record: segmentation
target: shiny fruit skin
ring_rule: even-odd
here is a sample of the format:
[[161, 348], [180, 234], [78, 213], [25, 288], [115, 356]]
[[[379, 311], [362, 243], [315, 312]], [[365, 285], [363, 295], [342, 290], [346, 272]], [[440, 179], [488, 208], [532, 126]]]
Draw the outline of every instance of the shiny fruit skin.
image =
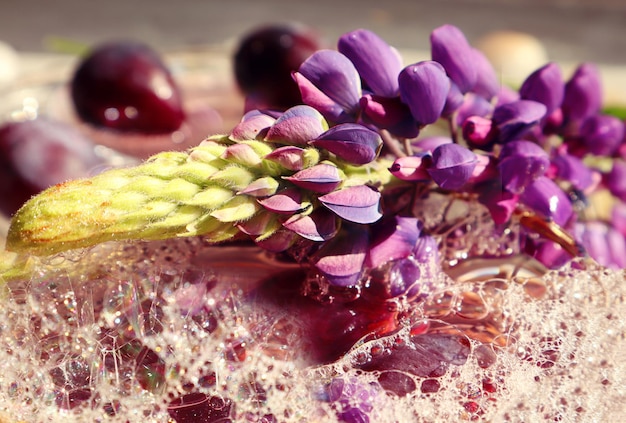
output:
[[180, 91], [171, 73], [159, 56], [151, 47], [141, 43], [130, 41], [119, 41], [100, 45], [81, 61], [71, 80], [71, 97], [77, 114], [83, 121], [98, 127], [108, 128], [120, 131], [153, 134], [169, 133], [179, 128], [185, 119]]
[[296, 25], [270, 25], [257, 28], [242, 38], [234, 55], [234, 68], [236, 81], [240, 89], [247, 96], [248, 109], [253, 108], [285, 109], [302, 103], [300, 92], [290, 74], [298, 69], [302, 62], [321, 47], [321, 42], [319, 38], [312, 30]]

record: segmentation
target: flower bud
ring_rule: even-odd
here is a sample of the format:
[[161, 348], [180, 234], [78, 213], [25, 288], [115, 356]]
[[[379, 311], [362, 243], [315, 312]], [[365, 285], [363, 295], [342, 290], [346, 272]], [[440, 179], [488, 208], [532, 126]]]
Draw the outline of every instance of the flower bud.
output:
[[625, 131], [623, 121], [614, 116], [608, 115], [593, 115], [585, 120], [580, 129], [580, 134], [583, 143], [587, 148], [590, 153], [597, 155], [611, 156], [616, 152], [622, 143]]
[[301, 194], [299, 190], [294, 188], [286, 188], [269, 197], [257, 200], [260, 205], [272, 212], [282, 214], [292, 214], [300, 212], [306, 208], [307, 203], [303, 203]]
[[600, 111], [602, 104], [602, 89], [599, 71], [596, 66], [590, 63], [584, 63], [577, 68], [574, 74], [566, 84], [562, 106], [565, 117], [568, 121], [576, 121], [581, 122], [588, 117], [594, 115]]
[[484, 54], [480, 50], [473, 48], [474, 61], [477, 71], [477, 78], [476, 83], [472, 89], [473, 92], [489, 101], [498, 94], [501, 84], [493, 66]]
[[349, 231], [341, 231], [340, 233], [321, 248], [313, 259], [315, 268], [319, 270], [328, 280], [332, 285], [339, 286], [346, 286], [355, 285], [359, 280], [364, 268], [364, 263], [367, 251], [369, 240], [367, 228], [363, 227], [357, 227], [351, 226]]
[[340, 122], [353, 121], [358, 111], [358, 105], [359, 99], [362, 95], [360, 77], [353, 63], [345, 55], [333, 50], [319, 50], [302, 63], [298, 72], [294, 73], [294, 78], [300, 89], [302, 97], [304, 103], [309, 105], [320, 111], [326, 118], [334, 122]]
[[435, 29], [430, 36], [432, 60], [438, 62], [444, 67], [446, 72], [450, 78], [458, 87], [462, 93], [466, 93], [471, 90], [475, 86], [477, 79], [477, 69], [475, 58], [474, 50], [469, 44], [464, 34], [456, 27], [452, 25], [444, 25]]
[[322, 148], [329, 151], [349, 163], [354, 164], [366, 164], [374, 160], [377, 156], [382, 145], [382, 139], [378, 133], [358, 124], [350, 123], [345, 123], [334, 126], [309, 143], [317, 148]]
[[271, 125], [275, 122], [276, 118], [257, 110], [249, 111], [243, 116], [241, 120], [232, 130], [229, 138], [234, 141], [252, 140], [257, 138], [262, 139]]
[[421, 125], [426, 125], [434, 122], [439, 119], [445, 105], [450, 87], [450, 79], [446, 76], [445, 71], [439, 63], [431, 61], [424, 61], [413, 65], [408, 66], [402, 70], [399, 76], [400, 96], [403, 102], [407, 104], [415, 120]]
[[284, 112], [269, 129], [265, 138], [266, 141], [284, 144], [297, 145], [304, 145], [310, 140], [315, 138], [328, 129], [328, 125], [324, 118], [318, 111], [311, 107], [306, 105], [299, 105], [291, 108]]
[[432, 180], [427, 170], [430, 167], [432, 160], [430, 153], [422, 153], [417, 155], [402, 157], [395, 160], [389, 170], [393, 175], [399, 179], [407, 181], [425, 181]]
[[302, 170], [288, 177], [283, 177], [283, 179], [287, 180], [299, 187], [307, 190], [319, 193], [328, 193], [333, 191], [341, 184], [342, 180], [339, 169], [335, 166], [325, 163], [321, 163], [314, 166]]
[[492, 129], [492, 120], [479, 116], [471, 116], [464, 121], [462, 127], [462, 132], [463, 138], [467, 141], [470, 146], [478, 148], [489, 146], [493, 138]]
[[391, 216], [376, 223], [372, 228], [372, 239], [367, 258], [367, 265], [372, 268], [376, 268], [389, 261], [405, 258], [411, 255], [413, 252], [421, 232], [421, 223], [417, 218], [409, 217]]
[[502, 180], [502, 185], [512, 193], [519, 194], [530, 184], [539, 177], [544, 175], [550, 163], [549, 155], [538, 145], [533, 142], [520, 140], [522, 141], [512, 141], [504, 145], [501, 152], [498, 167]]
[[419, 129], [417, 124], [414, 119], [408, 106], [401, 102], [398, 97], [390, 98], [375, 96], [368, 94], [359, 99], [365, 123], [370, 122], [380, 129], [385, 129], [395, 136], [403, 138], [415, 138], [419, 133]]
[[382, 215], [380, 211], [380, 200], [381, 194], [376, 190], [365, 185], [359, 185], [341, 189], [319, 197], [319, 201], [326, 207], [343, 219], [356, 223], [368, 224], [377, 221]]
[[457, 190], [463, 187], [469, 180], [477, 163], [477, 158], [475, 153], [468, 149], [455, 143], [443, 144], [436, 148], [432, 154], [433, 162], [428, 171], [434, 181], [442, 188], [450, 190]]
[[540, 216], [553, 221], [560, 226], [564, 226], [572, 216], [573, 210], [571, 202], [567, 196], [555, 182], [545, 176], [540, 176], [534, 182], [527, 186], [523, 193], [520, 196], [520, 201]]
[[334, 237], [338, 233], [337, 216], [325, 208], [317, 208], [308, 215], [294, 215], [282, 224], [285, 228], [307, 239], [318, 242], [326, 241]]
[[540, 102], [546, 106], [546, 115], [548, 115], [560, 107], [564, 97], [564, 92], [565, 86], [559, 66], [555, 63], [548, 63], [528, 76], [521, 86], [519, 91], [522, 99]]
[[398, 75], [402, 68], [402, 59], [396, 50], [391, 47], [375, 33], [364, 29], [359, 29], [343, 35], [339, 38], [338, 45], [339, 52], [345, 55], [353, 63], [365, 84], [376, 95], [386, 97], [394, 97], [398, 95]]
[[497, 107], [494, 111], [492, 119], [498, 130], [498, 142], [505, 143], [513, 139], [519, 139], [535, 125], [545, 116], [547, 108], [541, 103], [530, 100], [519, 100]]

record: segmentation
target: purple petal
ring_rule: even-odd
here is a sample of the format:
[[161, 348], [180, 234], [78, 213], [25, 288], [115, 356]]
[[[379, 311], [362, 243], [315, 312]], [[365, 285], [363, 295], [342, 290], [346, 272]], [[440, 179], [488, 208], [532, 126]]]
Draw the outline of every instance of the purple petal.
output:
[[475, 61], [474, 49], [470, 46], [465, 36], [460, 29], [452, 25], [444, 25], [435, 29], [430, 35], [431, 49], [431, 56], [433, 60], [442, 64], [450, 78], [458, 87], [462, 93], [468, 92], [475, 86], [477, 79], [477, 67]]
[[561, 179], [569, 182], [577, 189], [583, 191], [593, 186], [596, 182], [593, 171], [578, 157], [568, 154], [558, 154], [551, 160], [556, 169], [556, 176]]
[[559, 66], [555, 63], [548, 63], [528, 76], [519, 90], [521, 99], [537, 101], [545, 105], [547, 109], [546, 115], [550, 114], [555, 110], [560, 107], [564, 97], [564, 92], [565, 86]]
[[500, 88], [497, 99], [496, 108], [508, 103], [511, 103], [520, 99], [519, 92], [513, 89], [506, 85], [502, 85]]
[[596, 66], [590, 63], [584, 63], [577, 68], [574, 74], [566, 84], [562, 107], [564, 115], [568, 121], [582, 121], [586, 118], [599, 112], [602, 106], [602, 88], [599, 71]]
[[381, 194], [376, 190], [364, 185], [360, 185], [341, 189], [319, 197], [321, 203], [340, 217], [351, 222], [367, 224], [377, 221], [382, 215], [380, 211], [380, 200]]
[[349, 113], [340, 105], [319, 89], [297, 71], [291, 75], [297, 84], [300, 91], [303, 103], [312, 107], [319, 111], [327, 120], [334, 122], [339, 122], [354, 121], [356, 116], [355, 112]]
[[286, 250], [292, 246], [297, 238], [296, 234], [286, 229], [277, 231], [267, 238], [261, 240], [255, 241], [256, 244], [266, 250], [273, 252], [282, 252]]
[[522, 141], [513, 141], [504, 145], [500, 154], [500, 159], [498, 167], [502, 180], [502, 185], [512, 193], [519, 194], [530, 184], [539, 177], [544, 175], [550, 164], [550, 160], [548, 154], [538, 145], [533, 142], [520, 140]]
[[365, 117], [365, 121], [373, 123], [378, 128], [387, 130], [392, 134], [398, 137], [405, 138], [415, 138], [419, 133], [419, 129], [417, 124], [414, 119], [408, 106], [402, 103], [398, 97], [390, 98], [368, 95], [363, 96], [360, 100], [360, 106]]
[[308, 215], [297, 215], [291, 216], [288, 220], [283, 223], [283, 226], [293, 232], [307, 239], [318, 242], [329, 240], [335, 236], [338, 230], [337, 221], [337, 216], [326, 209], [318, 208]]
[[433, 151], [433, 166], [427, 170], [435, 182], [442, 188], [452, 190], [457, 190], [464, 186], [470, 178], [477, 163], [477, 158], [475, 153], [468, 149], [457, 144], [452, 143], [450, 144], [442, 144]]
[[250, 145], [241, 143], [229, 145], [223, 153], [222, 152], [221, 158], [237, 163], [247, 166], [255, 166], [261, 163], [261, 158]]
[[303, 167], [305, 150], [302, 148], [294, 146], [283, 146], [274, 150], [263, 158], [279, 164], [285, 168], [292, 171], [300, 171]]
[[470, 147], [487, 149], [493, 141], [492, 120], [479, 116], [470, 116], [462, 123], [462, 133], [463, 137], [468, 143]]
[[407, 181], [427, 181], [431, 179], [430, 175], [427, 170], [430, 167], [432, 160], [430, 153], [423, 153], [418, 155], [402, 157], [396, 159], [389, 169], [392, 174], [399, 179]]
[[[342, 108], [348, 115], [354, 115], [358, 109], [358, 101], [362, 94], [361, 87], [360, 77], [353, 63], [345, 55], [333, 50], [319, 50], [302, 63], [298, 73]], [[296, 78], [296, 82], [300, 82]]]
[[626, 201], [626, 162], [623, 160], [615, 159], [612, 166], [611, 170], [606, 174], [605, 174], [603, 179], [605, 184], [612, 194], [616, 197], [623, 201]]
[[315, 109], [307, 105], [297, 105], [285, 111], [268, 130], [265, 140], [271, 142], [295, 145], [304, 145], [309, 141], [317, 137], [328, 129], [328, 125], [322, 115]]
[[344, 160], [352, 164], [365, 164], [374, 160], [377, 156], [382, 145], [382, 141], [379, 134], [361, 125], [352, 123], [345, 123], [334, 126], [322, 134], [316, 139], [312, 140], [310, 144], [317, 148], [322, 148], [329, 151]]
[[278, 192], [278, 193], [264, 199], [257, 200], [264, 208], [272, 212], [282, 214], [292, 214], [303, 210], [302, 197], [300, 191], [294, 188], [287, 188]]
[[402, 60], [399, 54], [375, 33], [364, 29], [359, 29], [340, 36], [338, 43], [338, 50], [352, 61], [358, 72], [370, 90], [376, 95], [387, 97], [394, 97], [398, 95], [398, 75], [402, 68]]
[[472, 116], [478, 116], [487, 118], [493, 114], [494, 108], [491, 102], [480, 96], [470, 92], [465, 95], [463, 103], [457, 110], [456, 121], [457, 125], [462, 126], [466, 119]]
[[546, 114], [546, 106], [541, 103], [530, 100], [520, 100], [502, 105], [496, 108], [493, 114], [493, 123], [497, 126], [499, 133], [499, 139], [500, 143], [505, 143], [512, 139], [518, 139], [540, 121]]
[[322, 274], [326, 276], [331, 284], [338, 286], [349, 286], [357, 283], [362, 273], [369, 240], [368, 233], [366, 228], [353, 228], [347, 233], [341, 233], [328, 242], [316, 255], [315, 262], [315, 266]]
[[441, 115], [445, 117], [449, 117], [455, 112], [463, 105], [465, 98], [464, 94], [460, 90], [451, 80], [450, 82], [450, 89], [446, 98], [446, 102], [442, 111]]
[[425, 61], [405, 67], [400, 73], [399, 78], [400, 96], [402, 101], [407, 104], [414, 118], [422, 125], [433, 123], [440, 117], [447, 99], [448, 94], [450, 90], [450, 79], [446, 76], [445, 71], [439, 63], [431, 61]]
[[422, 226], [419, 220], [413, 217], [409, 217], [391, 216], [376, 223], [372, 228], [372, 240], [367, 259], [367, 265], [372, 268], [376, 268], [389, 261], [405, 258], [412, 254], [420, 235]]
[[232, 140], [237, 141], [252, 140], [264, 137], [270, 126], [275, 122], [275, 118], [262, 112], [257, 110], [253, 110], [245, 114], [237, 125], [233, 129], [229, 137]]
[[624, 138], [624, 122], [615, 116], [598, 114], [587, 118], [580, 129], [580, 133], [583, 143], [591, 154], [611, 156], [618, 150]]
[[262, 197], [269, 196], [275, 194], [278, 188], [278, 182], [274, 179], [270, 177], [262, 177], [257, 179], [251, 183], [245, 188], [236, 194], [243, 194], [256, 197]]
[[302, 170], [288, 177], [284, 177], [282, 178], [289, 181], [301, 188], [318, 193], [328, 193], [336, 189], [342, 181], [341, 176], [337, 167], [329, 164], [322, 163]]
[[432, 153], [434, 149], [443, 144], [453, 143], [453, 141], [450, 137], [446, 136], [429, 136], [416, 141], [411, 144], [415, 151], [424, 152], [428, 152]]
[[477, 78], [476, 83], [472, 89], [472, 92], [488, 100], [490, 100], [498, 94], [500, 90], [501, 83], [492, 64], [480, 50], [472, 49], [474, 56], [474, 60], [477, 71]]
[[503, 190], [501, 184], [498, 183], [494, 184], [485, 184], [480, 187], [479, 192], [479, 201], [486, 206], [489, 211], [492, 218], [497, 225], [503, 224], [509, 221], [518, 204], [519, 196], [508, 191]]
[[554, 221], [557, 225], [564, 226], [573, 214], [572, 204], [568, 197], [555, 182], [545, 176], [541, 176], [528, 186], [520, 196], [520, 201], [540, 216]]

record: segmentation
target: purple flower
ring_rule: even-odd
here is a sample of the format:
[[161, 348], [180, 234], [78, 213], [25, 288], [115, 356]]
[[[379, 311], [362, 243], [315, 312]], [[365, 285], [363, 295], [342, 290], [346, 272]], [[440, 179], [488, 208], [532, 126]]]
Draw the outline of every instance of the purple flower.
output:
[[398, 75], [402, 68], [402, 59], [396, 50], [391, 47], [375, 33], [364, 29], [359, 29], [345, 34], [339, 38], [338, 45], [339, 52], [345, 55], [353, 63], [365, 84], [376, 96], [393, 97], [398, 96]]
[[464, 97], [463, 102], [457, 111], [456, 121], [457, 125], [462, 126], [469, 117], [475, 116], [486, 117], [491, 116], [494, 110], [494, 107], [491, 102], [480, 96], [473, 93], [467, 93]]
[[334, 126], [327, 131], [321, 134], [315, 139], [310, 141], [311, 145], [327, 150], [349, 163], [354, 164], [365, 164], [374, 160], [378, 154], [382, 145], [382, 140], [378, 133], [358, 124], [352, 123], [345, 123]]
[[558, 154], [552, 158], [552, 164], [556, 170], [556, 176], [561, 179], [569, 182], [577, 189], [583, 191], [588, 189], [596, 184], [596, 174], [578, 157], [568, 154]]
[[372, 268], [376, 268], [389, 261], [401, 259], [410, 256], [413, 252], [421, 232], [421, 223], [417, 218], [409, 217], [391, 216], [376, 223], [372, 228], [372, 238], [367, 259], [367, 265]]
[[359, 105], [359, 100], [362, 95], [360, 77], [352, 62], [345, 55], [333, 50], [320, 50], [303, 62], [298, 71], [294, 73], [294, 78], [300, 89], [303, 102], [315, 108], [328, 119], [334, 122], [346, 122], [355, 120]]
[[336, 166], [324, 163], [321, 163], [302, 170], [288, 177], [283, 177], [283, 179], [287, 180], [299, 187], [313, 192], [322, 193], [328, 193], [333, 191], [341, 184], [342, 180], [339, 170]]
[[623, 201], [626, 201], [626, 163], [624, 160], [616, 159], [613, 163], [611, 170], [606, 174], [605, 174], [603, 179], [604, 183], [613, 195]]
[[539, 177], [544, 175], [550, 164], [549, 155], [539, 146], [531, 141], [512, 141], [504, 145], [501, 152], [498, 167], [502, 180], [502, 185], [512, 193], [519, 194], [530, 184]]
[[529, 75], [521, 86], [519, 91], [522, 99], [540, 102], [546, 106], [546, 115], [548, 115], [560, 107], [564, 97], [564, 92], [565, 86], [559, 66], [554, 63], [549, 63]]
[[415, 151], [422, 152], [427, 152], [431, 153], [434, 149], [443, 144], [448, 144], [454, 142], [451, 138], [447, 136], [430, 136], [418, 140], [412, 143], [412, 147]]
[[419, 133], [419, 129], [418, 125], [414, 119], [408, 106], [400, 101], [400, 97], [390, 98], [366, 94], [360, 100], [360, 105], [363, 114], [362, 118], [364, 123], [372, 123], [378, 128], [387, 130], [394, 135], [403, 138], [415, 138]]
[[292, 171], [298, 171], [303, 169], [305, 158], [305, 150], [302, 148], [294, 146], [284, 146], [275, 149], [264, 157], [264, 159], [272, 161], [279, 164], [285, 168]]
[[431, 179], [428, 169], [432, 162], [431, 153], [427, 152], [411, 156], [401, 157], [395, 160], [391, 167], [389, 169], [392, 174], [399, 179], [407, 181], [427, 181]]
[[569, 220], [573, 214], [573, 210], [571, 202], [568, 197], [555, 182], [545, 176], [541, 176], [528, 186], [520, 196], [520, 201], [533, 211], [543, 218], [550, 219], [560, 226], [564, 226]]
[[324, 208], [316, 208], [313, 212], [307, 215], [294, 215], [284, 222], [283, 226], [293, 232], [307, 239], [318, 242], [322, 241], [326, 241], [334, 237], [338, 233], [337, 216]]
[[618, 150], [624, 138], [624, 123], [618, 118], [614, 116], [597, 114], [590, 117], [585, 120], [580, 129], [580, 135], [584, 144], [590, 153], [597, 155], [611, 156]]
[[503, 189], [498, 180], [497, 183], [486, 183], [480, 186], [477, 190], [479, 193], [479, 201], [487, 207], [494, 222], [498, 225], [508, 222], [517, 207], [519, 200], [519, 196]]
[[465, 139], [471, 147], [485, 149], [489, 147], [493, 139], [492, 124], [492, 120], [479, 116], [470, 116], [463, 122], [462, 131], [463, 139]]
[[530, 100], [518, 100], [495, 108], [493, 115], [493, 121], [498, 130], [498, 139], [500, 143], [505, 143], [513, 139], [519, 139], [535, 125], [545, 116], [547, 108], [541, 103]]
[[382, 215], [380, 211], [380, 200], [381, 194], [376, 190], [364, 185], [359, 185], [341, 189], [319, 197], [319, 201], [325, 206], [340, 217], [350, 222], [366, 224], [376, 222]]
[[603, 222], [595, 221], [579, 223], [576, 226], [577, 237], [589, 255], [601, 265], [611, 268], [620, 269], [626, 267], [626, 241], [623, 235], [613, 228]]
[[455, 84], [451, 80], [450, 84], [450, 88], [448, 94], [446, 98], [446, 102], [443, 109], [441, 114], [443, 117], [450, 118], [452, 114], [458, 110], [463, 104], [465, 99], [464, 95]]
[[562, 107], [565, 118], [569, 121], [577, 121], [581, 122], [586, 118], [599, 112], [602, 105], [602, 89], [599, 72], [596, 66], [590, 63], [585, 63], [580, 65], [565, 86], [565, 92]]
[[315, 268], [321, 272], [333, 286], [348, 286], [355, 285], [359, 280], [364, 268], [364, 264], [369, 241], [367, 227], [350, 227], [349, 229], [345, 229], [332, 239], [325, 244], [316, 254], [313, 260]]
[[500, 81], [492, 65], [484, 54], [480, 50], [472, 49], [474, 56], [474, 61], [477, 71], [477, 78], [476, 83], [472, 89], [472, 92], [488, 100], [490, 100], [498, 94], [500, 90]]
[[444, 25], [435, 29], [430, 36], [432, 60], [438, 62], [444, 67], [446, 72], [450, 78], [458, 87], [463, 94], [473, 89], [477, 81], [477, 74], [478, 70], [475, 60], [475, 54], [473, 49], [469, 44], [465, 36], [460, 29], [452, 25]]
[[233, 129], [229, 137], [231, 140], [236, 141], [253, 140], [259, 138], [263, 138], [267, 132], [267, 131], [275, 121], [275, 118], [267, 114], [257, 110], [256, 110], [245, 113], [240, 122]]
[[270, 142], [294, 145], [304, 145], [310, 140], [315, 138], [328, 129], [328, 125], [324, 118], [318, 111], [311, 107], [306, 105], [299, 105], [288, 109], [280, 116], [268, 130], [265, 140]]
[[433, 123], [440, 117], [447, 99], [448, 93], [450, 89], [450, 81], [443, 68], [439, 63], [431, 61], [425, 61], [412, 65], [408, 66], [401, 71], [399, 76], [400, 96], [403, 102], [408, 105], [413, 117], [422, 125]]
[[264, 208], [272, 212], [282, 214], [293, 214], [301, 211], [306, 207], [302, 202], [302, 197], [300, 191], [294, 188], [286, 188], [267, 198], [257, 200]]
[[478, 161], [475, 153], [468, 149], [460, 145], [453, 143], [448, 144], [442, 144], [435, 149], [432, 154], [433, 161], [432, 166], [428, 171], [434, 181], [442, 188], [452, 190], [457, 190], [463, 187], [470, 179]]

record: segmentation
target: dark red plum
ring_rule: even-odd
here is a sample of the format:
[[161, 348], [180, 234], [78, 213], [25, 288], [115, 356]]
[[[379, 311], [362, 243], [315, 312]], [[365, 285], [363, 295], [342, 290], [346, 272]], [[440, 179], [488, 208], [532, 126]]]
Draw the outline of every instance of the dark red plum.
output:
[[150, 134], [160, 134], [169, 133], [179, 128], [185, 119], [180, 90], [170, 71], [157, 52], [147, 45], [132, 41], [119, 41], [99, 45], [81, 61], [71, 80], [71, 96], [77, 115], [84, 121], [95, 126], [126, 132], [134, 132]]
[[292, 106], [302, 103], [300, 92], [290, 73], [297, 70], [303, 61], [322, 46], [321, 40], [315, 32], [307, 28], [296, 25], [270, 25], [255, 29], [242, 38], [234, 55], [234, 70], [237, 83], [247, 98], [248, 108], [265, 108], [286, 109]]

